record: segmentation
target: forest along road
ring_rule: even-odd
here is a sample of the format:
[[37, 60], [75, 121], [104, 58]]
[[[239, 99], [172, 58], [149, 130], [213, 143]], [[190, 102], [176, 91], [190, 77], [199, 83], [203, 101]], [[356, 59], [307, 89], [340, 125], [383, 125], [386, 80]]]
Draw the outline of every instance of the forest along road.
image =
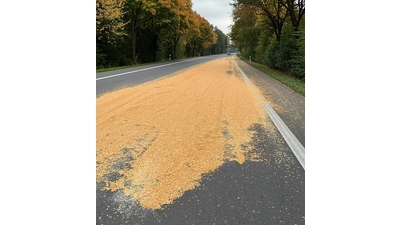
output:
[[[180, 67], [184, 63], [144, 70], [150, 77], [157, 73], [156, 69], [169, 69], [163, 74], [156, 75], [146, 81], [135, 81], [136, 77], [128, 75], [115, 76], [100, 74], [97, 78], [110, 76], [96, 81], [106, 81], [113, 87], [107, 88], [103, 82], [96, 98], [96, 220], [98, 224], [305, 224], [304, 168], [289, 146], [263, 106], [265, 102], [274, 109], [304, 147], [304, 97], [292, 92], [281, 84], [270, 79], [234, 56], [218, 56], [185, 69]], [[242, 73], [247, 74], [254, 86], [247, 82]], [[115, 85], [113, 79], [125, 77], [126, 81], [117, 80]], [[179, 66], [176, 70], [171, 67]]]

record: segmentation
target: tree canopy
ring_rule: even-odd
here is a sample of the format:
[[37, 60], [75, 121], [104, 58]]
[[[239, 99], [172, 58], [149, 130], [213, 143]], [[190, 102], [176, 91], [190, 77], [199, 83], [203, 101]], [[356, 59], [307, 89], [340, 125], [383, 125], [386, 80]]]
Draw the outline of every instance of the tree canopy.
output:
[[239, 48], [243, 56], [247, 57], [252, 56], [252, 60], [265, 64], [275, 69], [281, 70], [297, 77], [301, 79], [305, 79], [305, 28], [304, 24], [305, 16], [305, 0], [234, 0], [233, 7], [233, 23], [230, 36], [235, 45]]
[[222, 53], [226, 51], [227, 40], [227, 36], [223, 33], [217, 27], [213, 27], [207, 20], [192, 10], [192, 0], [96, 0], [96, 63], [97, 68], [116, 66], [121, 66], [133, 64], [181, 58], [203, 55]]

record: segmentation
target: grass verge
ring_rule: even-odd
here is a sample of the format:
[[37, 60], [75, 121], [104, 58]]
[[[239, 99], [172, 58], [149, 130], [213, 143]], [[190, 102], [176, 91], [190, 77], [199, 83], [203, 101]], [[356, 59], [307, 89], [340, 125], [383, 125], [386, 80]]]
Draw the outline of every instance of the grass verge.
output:
[[101, 72], [103, 72], [115, 70], [129, 68], [131, 68], [143, 65], [144, 64], [138, 64], [134, 65], [129, 65], [125, 66], [115, 67], [104, 68], [96, 69], [96, 73]]
[[[180, 58], [182, 59], [165, 60], [163, 60], [155, 62], [141, 63], [128, 65], [126, 66], [114, 67], [104, 68], [96, 69], [96, 73], [101, 72], [111, 71], [114, 70], [130, 68], [146, 65], [157, 64], [157, 63], [168, 62], [173, 62], [175, 61], [189, 59], [187, 58]], [[191, 58], [190, 56], [189, 58]]]
[[294, 77], [277, 70], [272, 69], [265, 65], [258, 63], [254, 62], [250, 62], [249, 60], [242, 57], [239, 57], [239, 58], [255, 68], [259, 70], [265, 74], [277, 80], [291, 89], [296, 92], [304, 96], [305, 96], [305, 81], [300, 80]]

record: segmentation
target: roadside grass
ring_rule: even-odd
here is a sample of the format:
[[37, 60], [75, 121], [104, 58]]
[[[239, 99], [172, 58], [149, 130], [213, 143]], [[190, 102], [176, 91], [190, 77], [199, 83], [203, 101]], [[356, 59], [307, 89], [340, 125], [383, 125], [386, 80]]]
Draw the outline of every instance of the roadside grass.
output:
[[181, 58], [181, 59], [163, 60], [155, 62], [141, 63], [133, 64], [124, 66], [116, 67], [112, 67], [102, 68], [96, 69], [96, 73], [109, 71], [121, 69], [132, 68], [145, 65], [149, 65], [158, 63], [167, 62], [172, 62], [180, 60], [189, 59], [187, 58]]
[[96, 73], [100, 72], [104, 72], [109, 71], [116, 70], [120, 69], [131, 68], [144, 65], [145, 64], [135, 64], [137, 65], [131, 64], [133, 65], [122, 66], [118, 67], [114, 67], [102, 68], [96, 69]]
[[265, 74], [277, 80], [291, 89], [296, 92], [304, 96], [305, 96], [305, 81], [289, 75], [280, 71], [272, 69], [265, 65], [258, 63], [251, 61], [253, 62], [251, 62], [243, 57], [239, 57], [239, 58], [255, 68], [259, 70]]

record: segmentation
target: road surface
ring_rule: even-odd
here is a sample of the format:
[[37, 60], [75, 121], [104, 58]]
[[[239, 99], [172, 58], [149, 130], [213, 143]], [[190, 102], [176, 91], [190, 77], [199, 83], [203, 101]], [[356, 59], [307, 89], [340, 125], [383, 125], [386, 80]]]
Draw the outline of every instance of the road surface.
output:
[[[304, 167], [263, 106], [264, 102], [273, 108], [297, 140], [304, 146], [304, 98], [241, 61], [235, 56], [220, 55], [153, 65], [139, 68], [96, 74], [97, 94], [96, 208], [96, 224], [305, 224], [304, 185]], [[251, 83], [246, 82], [246, 75]]]
[[138, 85], [146, 82], [150, 81], [169, 75], [173, 74], [179, 71], [195, 65], [210, 61], [218, 58], [227, 57], [224, 55], [211, 55], [213, 56], [197, 57], [188, 59], [173, 61], [166, 62], [131, 68], [105, 72], [99, 73], [96, 74], [96, 96], [118, 89], [125, 87]]

